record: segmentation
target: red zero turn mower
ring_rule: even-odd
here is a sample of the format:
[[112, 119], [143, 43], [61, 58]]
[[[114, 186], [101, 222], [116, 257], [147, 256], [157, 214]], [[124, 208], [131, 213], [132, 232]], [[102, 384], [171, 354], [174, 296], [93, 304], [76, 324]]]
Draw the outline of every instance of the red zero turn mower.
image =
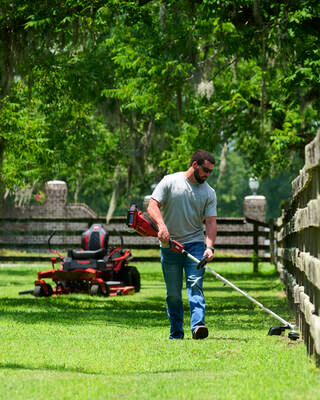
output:
[[[140, 291], [140, 275], [136, 267], [128, 265], [129, 260], [132, 258], [130, 249], [114, 248], [112, 249], [108, 248], [108, 234], [100, 224], [93, 224], [86, 232], [82, 233], [81, 242], [82, 250], [68, 250], [68, 256], [65, 258], [55, 250], [51, 249], [50, 242], [55, 232], [49, 237], [48, 242], [50, 252], [57, 254], [58, 257], [51, 258], [52, 265], [52, 269], [46, 271], [38, 272], [38, 278], [35, 282], [35, 289], [21, 292], [18, 294], [32, 294], [37, 297], [46, 297], [72, 293], [86, 293], [92, 295], [111, 296], [132, 294]], [[50, 278], [56, 284], [54, 288], [43, 279]], [[58, 258], [60, 259], [60, 265], [59, 269], [55, 269], [55, 264], [59, 263]], [[121, 236], [121, 246], [123, 244]]]

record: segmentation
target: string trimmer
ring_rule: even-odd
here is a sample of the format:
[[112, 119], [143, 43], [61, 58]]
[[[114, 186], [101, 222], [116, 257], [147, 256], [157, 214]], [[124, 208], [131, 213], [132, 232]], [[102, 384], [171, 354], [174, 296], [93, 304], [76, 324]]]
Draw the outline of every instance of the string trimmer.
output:
[[[209, 267], [205, 257], [200, 260], [195, 257], [186, 251], [183, 245], [176, 240], [170, 239], [169, 242], [169, 246], [172, 251], [182, 254], [197, 263], [197, 268], [204, 268], [212, 273], [215, 277], [234, 289], [244, 296], [259, 307], [267, 312], [282, 323], [283, 326], [270, 327], [268, 334], [269, 336], [276, 335], [281, 335], [285, 330], [290, 329], [288, 336], [291, 340], [296, 340], [299, 338], [299, 334], [296, 329], [296, 325], [290, 323], [265, 306], [228, 280]], [[154, 237], [158, 237], [158, 229], [155, 224], [151, 221], [133, 204], [128, 211], [127, 223], [128, 227], [133, 229], [142, 236]]]

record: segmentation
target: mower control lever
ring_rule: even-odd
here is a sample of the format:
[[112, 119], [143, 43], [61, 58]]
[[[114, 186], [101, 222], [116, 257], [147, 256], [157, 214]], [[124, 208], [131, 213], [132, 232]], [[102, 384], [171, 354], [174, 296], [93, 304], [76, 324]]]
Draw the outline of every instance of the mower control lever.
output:
[[[56, 250], [53, 250], [51, 247], [51, 241], [52, 237], [56, 234], [56, 231], [54, 230], [49, 237], [48, 242], [48, 247], [50, 252], [54, 254], [57, 254], [62, 261], [64, 261], [64, 257]], [[51, 259], [52, 263], [54, 263], [53, 260], [54, 259]]]

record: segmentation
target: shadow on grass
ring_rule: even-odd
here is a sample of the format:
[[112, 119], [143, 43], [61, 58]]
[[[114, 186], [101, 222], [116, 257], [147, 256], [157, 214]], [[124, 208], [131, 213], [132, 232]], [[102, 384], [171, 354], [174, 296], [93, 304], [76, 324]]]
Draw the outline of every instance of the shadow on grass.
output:
[[[207, 298], [207, 304], [206, 315], [211, 324], [219, 330], [239, 330], [239, 328], [248, 330], [264, 329], [268, 330], [272, 326], [282, 326], [283, 324], [278, 319], [271, 315], [265, 310], [261, 308], [243, 296], [235, 297], [231, 295], [221, 298], [217, 297], [213, 298]], [[285, 320], [290, 321], [294, 323], [294, 317], [285, 298], [281, 298], [262, 296], [255, 298], [267, 308]]]
[[[212, 270], [218, 273], [223, 277], [231, 281], [236, 281], [240, 282], [244, 281], [249, 282], [247, 281], [254, 282], [268, 281], [271, 279], [278, 279], [278, 275], [277, 273], [267, 274], [259, 273], [255, 274], [239, 273], [231, 273], [219, 272], [214, 269]], [[206, 270], [205, 277], [204, 279], [209, 281], [211, 280], [215, 280], [217, 279], [213, 273], [208, 270]]]
[[[17, 298], [2, 298], [2, 307], [1, 318], [29, 325], [45, 323], [51, 324], [74, 325], [108, 325], [129, 327], [138, 329], [142, 326], [168, 328], [169, 324], [167, 316], [165, 303], [162, 297], [155, 297], [145, 298], [140, 301], [135, 300], [115, 301], [111, 299], [95, 300], [91, 298], [86, 299], [73, 297], [66, 298]], [[281, 324], [273, 317], [243, 297], [237, 298], [231, 296], [222, 298], [207, 299], [207, 322], [216, 330], [225, 331], [238, 330], [242, 327], [247, 330], [253, 330], [258, 328], [267, 329], [272, 325], [277, 325]], [[284, 299], [273, 299], [262, 297], [258, 300], [284, 319], [289, 312]], [[189, 307], [185, 299], [185, 314], [189, 316]], [[270, 305], [272, 299], [272, 308]]]
[[[266, 286], [246, 285], [236, 285], [238, 288], [245, 292], [249, 295], [253, 297], [252, 292], [263, 292], [270, 291], [270, 296], [274, 296], [274, 292], [271, 291], [276, 290], [277, 290], [281, 291], [281, 287], [279, 285], [275, 284], [275, 285]], [[236, 293], [237, 291], [229, 286], [227, 285], [211, 287], [209, 287], [204, 284], [204, 293], [219, 293], [221, 294], [231, 292]]]
[[0, 370], [3, 369], [19, 370], [34, 371], [46, 371], [50, 372], [55, 371], [60, 372], [81, 373], [87, 375], [101, 375], [101, 373], [91, 372], [93, 371], [88, 371], [81, 367], [77, 368], [74, 368], [66, 367], [63, 365], [57, 366], [56, 364], [54, 367], [50, 364], [39, 367], [36, 367], [32, 365], [24, 364], [12, 363], [8, 363], [0, 362]]
[[[54, 324], [58, 323], [66, 325], [99, 325], [106, 324], [139, 328], [143, 326], [168, 328], [169, 324], [166, 312], [165, 296], [140, 296], [136, 294], [133, 300], [132, 296], [117, 298], [101, 298], [71, 295], [54, 298], [45, 298], [23, 297], [16, 298], [6, 297], [1, 297], [1, 319], [17, 321], [26, 325], [44, 323]], [[228, 286], [223, 286], [223, 282], [215, 278], [211, 273], [207, 271], [204, 284], [204, 289], [207, 305], [207, 317], [218, 330], [238, 330], [240, 322], [247, 329], [256, 329], [258, 324], [262, 324], [262, 328], [268, 326], [271, 320], [275, 320], [274, 325], [280, 324], [275, 319], [239, 293]], [[274, 291], [279, 285], [275, 280], [276, 274], [236, 274], [231, 273], [222, 275], [243, 290], [249, 293], [265, 293], [254, 298], [282, 317], [289, 314], [286, 298], [275, 297]], [[22, 277], [35, 275], [35, 270], [15, 270], [9, 269], [5, 271], [15, 285], [19, 284], [12, 278], [20, 276], [20, 286]], [[158, 279], [154, 279], [153, 274], [148, 275], [158, 284], [162, 279], [162, 274], [154, 273]], [[189, 307], [185, 299], [185, 314], [189, 316]], [[217, 281], [217, 285], [213, 286], [211, 280]], [[270, 296], [266, 295], [269, 290]]]
[[72, 325], [81, 325], [104, 324], [109, 323], [113, 325], [121, 325], [135, 327], [140, 327], [144, 324], [155, 327], [168, 325], [164, 299], [159, 297], [146, 298], [142, 301], [131, 301], [130, 299], [121, 301], [113, 301], [113, 299], [107, 299], [95, 300], [89, 297], [87, 299], [71, 297], [65, 298], [2, 298], [1, 306], [2, 310], [0, 318], [16, 321], [25, 324], [46, 323]]

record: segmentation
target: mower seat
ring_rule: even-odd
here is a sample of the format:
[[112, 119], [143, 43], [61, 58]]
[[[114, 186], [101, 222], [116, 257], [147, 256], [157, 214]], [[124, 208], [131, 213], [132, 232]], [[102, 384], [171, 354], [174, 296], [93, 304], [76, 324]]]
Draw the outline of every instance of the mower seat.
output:
[[94, 250], [74, 250], [68, 251], [68, 256], [72, 258], [73, 259], [77, 259], [81, 260], [88, 259], [95, 259], [95, 260], [99, 259], [103, 259], [106, 254], [106, 249], [100, 248], [102, 249]]
[[108, 247], [108, 235], [106, 231], [104, 229], [101, 224], [93, 224], [88, 230], [83, 233], [82, 234], [81, 241], [82, 249], [85, 250], [90, 250], [107, 249]]
[[82, 234], [81, 240], [82, 250], [68, 250], [68, 255], [63, 263], [63, 269], [68, 270], [88, 268], [99, 269], [105, 269], [104, 257], [105, 257], [107, 253], [108, 239], [108, 234], [100, 224], [93, 224], [89, 229]]

